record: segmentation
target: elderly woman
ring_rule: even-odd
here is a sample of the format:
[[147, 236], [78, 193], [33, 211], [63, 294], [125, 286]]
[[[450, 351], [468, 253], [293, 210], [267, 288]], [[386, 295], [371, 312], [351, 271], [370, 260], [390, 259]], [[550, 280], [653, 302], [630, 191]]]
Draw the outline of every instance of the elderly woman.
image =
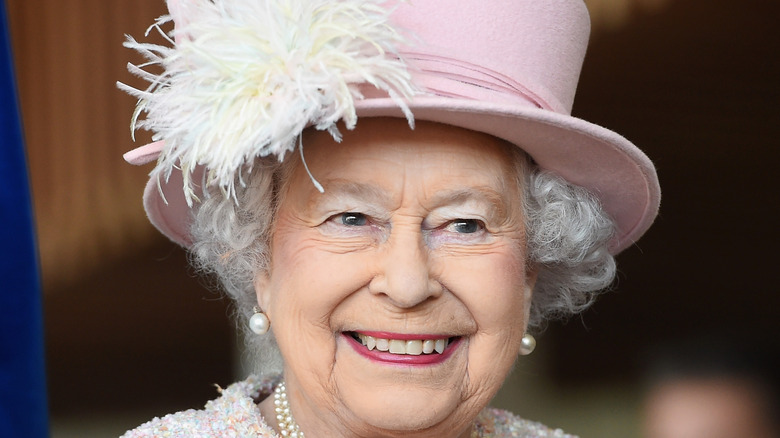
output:
[[153, 224], [172, 240], [190, 249], [199, 268], [217, 274], [248, 327], [248, 346], [256, 357], [257, 375], [225, 389], [202, 410], [190, 410], [148, 422], [125, 436], [471, 437], [475, 436], [568, 437], [564, 433], [488, 407], [519, 355], [530, 353], [536, 343], [530, 333], [547, 319], [580, 311], [614, 278], [614, 254], [632, 244], [649, 226], [657, 211], [660, 193], [652, 164], [634, 145], [612, 132], [569, 115], [588, 36], [588, 14], [581, 0], [468, 0], [422, 0], [409, 3], [351, 0], [169, 0], [170, 17], [162, 17], [155, 27], [173, 20], [172, 48], [130, 41], [126, 44], [146, 54], [163, 72], [156, 75], [130, 67], [153, 84], [145, 92], [123, 87], [140, 98], [136, 126], [153, 131], [155, 142], [125, 155], [134, 164], [158, 160], [145, 193], [145, 207]]

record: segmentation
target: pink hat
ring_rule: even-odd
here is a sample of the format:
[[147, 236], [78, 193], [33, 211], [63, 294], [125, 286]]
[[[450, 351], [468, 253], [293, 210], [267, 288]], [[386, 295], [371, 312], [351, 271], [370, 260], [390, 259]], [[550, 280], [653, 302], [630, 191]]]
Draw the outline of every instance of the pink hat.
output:
[[[407, 31], [412, 42], [400, 45], [395, 53], [408, 64], [412, 84], [424, 92], [408, 96], [401, 90], [406, 105], [416, 119], [444, 123], [490, 134], [514, 144], [526, 151], [542, 169], [550, 170], [574, 184], [587, 188], [599, 198], [608, 214], [616, 221], [618, 232], [611, 244], [611, 252], [617, 253], [631, 245], [649, 228], [657, 213], [660, 201], [660, 190], [654, 166], [636, 146], [616, 133], [570, 115], [577, 84], [588, 41], [590, 26], [588, 12], [582, 0], [415, 0], [390, 9], [390, 20], [395, 27]], [[144, 193], [144, 204], [151, 222], [166, 236], [186, 247], [192, 244], [189, 229], [191, 210], [183, 190], [182, 172], [171, 168], [169, 178], [153, 173]], [[405, 117], [405, 107], [393, 93], [398, 87], [376, 87], [363, 84], [359, 87], [364, 98], [354, 100], [356, 117]], [[168, 138], [139, 148], [124, 155], [128, 163], [141, 164], [157, 159]], [[179, 27], [183, 18], [176, 16], [177, 2], [168, 1], [175, 20]], [[189, 178], [198, 182], [204, 166], [197, 166]]]

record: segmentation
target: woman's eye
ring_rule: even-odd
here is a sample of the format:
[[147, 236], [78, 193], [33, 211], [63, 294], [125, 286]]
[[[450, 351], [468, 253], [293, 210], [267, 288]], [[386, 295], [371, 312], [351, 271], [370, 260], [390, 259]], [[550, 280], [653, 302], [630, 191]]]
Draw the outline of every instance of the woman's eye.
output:
[[357, 212], [340, 212], [332, 215], [325, 221], [318, 226], [321, 232], [326, 235], [338, 238], [364, 238], [376, 239], [383, 229], [382, 224], [373, 215]]
[[473, 219], [458, 219], [451, 222], [450, 226], [454, 232], [465, 234], [469, 234], [478, 232], [484, 228], [484, 226], [481, 221]]
[[351, 212], [347, 212], [339, 215], [341, 224], [348, 226], [362, 226], [366, 225], [368, 221], [367, 216], [361, 213]]

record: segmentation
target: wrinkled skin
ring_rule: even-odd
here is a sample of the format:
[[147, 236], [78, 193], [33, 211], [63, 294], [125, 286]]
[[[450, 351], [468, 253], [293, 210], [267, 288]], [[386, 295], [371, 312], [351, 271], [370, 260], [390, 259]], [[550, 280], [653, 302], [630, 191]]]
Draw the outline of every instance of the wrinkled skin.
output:
[[[474, 418], [498, 391], [518, 354], [526, 323], [535, 276], [526, 266], [524, 230], [517, 171], [506, 144], [490, 136], [445, 125], [422, 122], [411, 132], [403, 120], [365, 119], [338, 144], [323, 132], [308, 132], [304, 138], [306, 163], [325, 191], [320, 194], [299, 162], [282, 195], [271, 243], [272, 258], [269, 272], [258, 272], [255, 283], [259, 304], [269, 317], [285, 363], [285, 377], [294, 418], [308, 437], [388, 436], [468, 437]], [[389, 364], [362, 356], [346, 332], [372, 331], [457, 338], [444, 362], [426, 365]], [[271, 398], [261, 403], [261, 411], [273, 426], [275, 422]]]

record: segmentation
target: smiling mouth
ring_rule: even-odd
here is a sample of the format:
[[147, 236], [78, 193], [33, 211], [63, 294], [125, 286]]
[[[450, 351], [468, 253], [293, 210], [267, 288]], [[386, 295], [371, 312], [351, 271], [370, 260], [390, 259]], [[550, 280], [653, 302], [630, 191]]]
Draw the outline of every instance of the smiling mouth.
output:
[[394, 339], [378, 337], [356, 332], [348, 332], [347, 334], [370, 351], [374, 350], [397, 355], [406, 355], [417, 356], [424, 355], [443, 354], [449, 345], [455, 342], [459, 337], [427, 339]]

